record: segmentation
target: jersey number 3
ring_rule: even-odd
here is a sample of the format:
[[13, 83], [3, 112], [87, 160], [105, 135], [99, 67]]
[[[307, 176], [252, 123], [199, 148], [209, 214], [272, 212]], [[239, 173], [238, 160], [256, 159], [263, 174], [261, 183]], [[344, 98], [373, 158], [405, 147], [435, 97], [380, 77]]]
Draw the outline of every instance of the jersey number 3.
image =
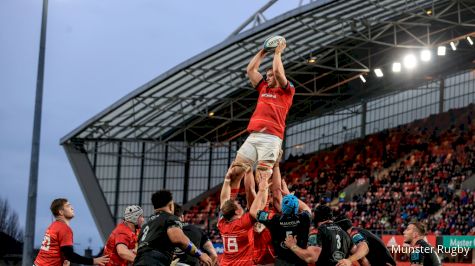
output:
[[336, 235], [336, 248], [339, 250], [341, 247], [341, 239], [340, 235]]
[[223, 237], [224, 242], [223, 240], [224, 249], [226, 252], [233, 253], [238, 252], [238, 246], [236, 237]]

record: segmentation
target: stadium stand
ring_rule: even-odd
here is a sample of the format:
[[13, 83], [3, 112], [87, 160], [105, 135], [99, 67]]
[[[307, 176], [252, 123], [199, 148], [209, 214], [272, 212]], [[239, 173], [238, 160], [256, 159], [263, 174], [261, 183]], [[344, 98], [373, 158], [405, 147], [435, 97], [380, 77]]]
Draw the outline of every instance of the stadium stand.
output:
[[[285, 177], [290, 188], [301, 199], [313, 207], [319, 202], [334, 202], [339, 192], [351, 183], [359, 180], [370, 183], [370, 188], [365, 194], [353, 197], [348, 202], [341, 198], [335, 207], [348, 214], [355, 222], [355, 226], [366, 228], [378, 233], [402, 233], [404, 224], [415, 218], [426, 221], [432, 234], [448, 234], [452, 235], [475, 234], [475, 220], [472, 216], [475, 194], [469, 190], [461, 190], [461, 184], [472, 175], [475, 164], [475, 124], [473, 120], [475, 112], [475, 105], [471, 104], [467, 108], [455, 109], [401, 126], [336, 146], [314, 154], [297, 157], [292, 155], [280, 166], [287, 173]], [[218, 192], [194, 206], [186, 214], [187, 220], [200, 225], [209, 232], [211, 239], [216, 242], [221, 242], [216, 227]], [[238, 199], [245, 200], [242, 190]]]

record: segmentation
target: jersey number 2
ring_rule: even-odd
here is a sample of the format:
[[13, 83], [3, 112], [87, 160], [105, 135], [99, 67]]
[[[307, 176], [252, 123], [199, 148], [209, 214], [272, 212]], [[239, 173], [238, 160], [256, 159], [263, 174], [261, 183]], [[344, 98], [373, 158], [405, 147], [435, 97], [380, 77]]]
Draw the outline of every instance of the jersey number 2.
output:
[[223, 237], [224, 242], [223, 240], [224, 249], [226, 252], [233, 253], [238, 252], [238, 246], [236, 237]]
[[141, 242], [145, 241], [145, 240], [147, 236], [147, 234], [149, 230], [149, 226], [146, 226], [143, 230], [143, 235], [141, 239]]
[[50, 237], [49, 235], [45, 235], [42, 243], [41, 250], [48, 251], [49, 251], [51, 242]]

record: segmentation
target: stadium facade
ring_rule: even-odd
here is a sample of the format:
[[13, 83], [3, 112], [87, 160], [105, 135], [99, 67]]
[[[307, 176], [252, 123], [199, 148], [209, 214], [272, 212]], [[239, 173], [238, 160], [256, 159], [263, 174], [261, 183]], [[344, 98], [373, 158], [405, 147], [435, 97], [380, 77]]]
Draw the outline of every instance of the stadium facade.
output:
[[[164, 187], [171, 190], [179, 203], [186, 203], [219, 185], [239, 146], [247, 135], [245, 130], [258, 95], [250, 85], [245, 74], [245, 67], [267, 36], [277, 34], [285, 36], [289, 45], [284, 57], [286, 74], [297, 90], [289, 116], [284, 144], [286, 157], [291, 154], [311, 153], [321, 149], [455, 108], [475, 103], [475, 48], [466, 41], [468, 36], [475, 36], [475, 6], [473, 1], [453, 0], [447, 1], [425, 0], [414, 1], [400, 0], [341, 1], [321, 0], [308, 3], [265, 22], [261, 13], [276, 0], [272, 1], [223, 42], [182, 63], [133, 91], [65, 136], [61, 140], [103, 240], [110, 233], [126, 205], [137, 204], [143, 206], [146, 214], [151, 214], [150, 194]], [[422, 62], [413, 70], [394, 74], [390, 69], [394, 61], [401, 62], [405, 54], [412, 53], [417, 57], [423, 48], [433, 52], [430, 62]], [[446, 56], [437, 56], [438, 46], [446, 46]], [[385, 75], [381, 78], [374, 75], [374, 68], [380, 68]], [[457, 43], [457, 51], [451, 51], [450, 42]], [[263, 64], [263, 69], [272, 64], [268, 58]]]

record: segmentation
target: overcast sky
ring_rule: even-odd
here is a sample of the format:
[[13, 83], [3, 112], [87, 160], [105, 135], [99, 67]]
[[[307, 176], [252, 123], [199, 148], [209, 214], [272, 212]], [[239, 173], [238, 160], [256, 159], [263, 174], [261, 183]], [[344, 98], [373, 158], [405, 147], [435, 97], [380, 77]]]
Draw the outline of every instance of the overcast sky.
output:
[[[60, 138], [131, 91], [181, 62], [223, 41], [226, 37], [268, 0], [190, 0], [186, 1], [132, 0], [127, 1], [111, 0], [49, 0], [49, 6], [41, 142], [35, 247], [39, 247], [45, 230], [52, 220], [48, 206], [54, 198], [67, 197], [75, 208], [76, 216], [71, 224], [74, 232], [75, 248], [80, 254], [89, 244], [97, 252], [102, 243], [74, 174], [59, 142]], [[0, 167], [0, 197], [6, 198], [15, 211], [19, 214], [21, 225], [25, 224], [34, 103], [36, 84], [42, 0], [0, 0]], [[297, 7], [299, 0], [280, 0], [266, 15], [271, 17]]]

